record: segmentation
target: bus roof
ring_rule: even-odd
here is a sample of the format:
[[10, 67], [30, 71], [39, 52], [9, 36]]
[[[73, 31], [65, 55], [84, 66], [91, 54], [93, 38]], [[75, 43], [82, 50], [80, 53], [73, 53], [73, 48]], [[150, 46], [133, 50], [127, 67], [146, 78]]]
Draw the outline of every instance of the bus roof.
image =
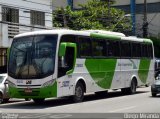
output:
[[135, 41], [138, 42], [151, 43], [153, 42], [149, 39], [143, 38], [138, 38], [134, 36], [130, 36], [128, 37], [122, 37], [121, 40]]
[[126, 37], [123, 33], [115, 32], [100, 30], [86, 30], [80, 31], [65, 29], [55, 29], [53, 30], [46, 30], [36, 31], [24, 33], [20, 34], [15, 36], [15, 38], [28, 36], [36, 35], [47, 34], [57, 34], [61, 35], [65, 34], [76, 35], [80, 35], [89, 36], [93, 38], [104, 38], [112, 40], [124, 40], [131, 41], [142, 42], [147, 43], [151, 43], [153, 42], [149, 39], [138, 38], [133, 36]]
[[86, 30], [87, 32], [94, 33], [98, 33], [102, 34], [111, 35], [121, 36], [125, 37], [125, 34], [119, 32], [115, 32], [102, 30]]
[[64, 29], [57, 29], [53, 30], [48, 30], [34, 31], [20, 34], [15, 36], [15, 38], [20, 37], [22, 37], [34, 35], [49, 34], [60, 34], [58, 35], [65, 34], [71, 34], [75, 35], [73, 34], [78, 35], [83, 35], [90, 36], [90, 33], [89, 32], [81, 31], [72, 30]]

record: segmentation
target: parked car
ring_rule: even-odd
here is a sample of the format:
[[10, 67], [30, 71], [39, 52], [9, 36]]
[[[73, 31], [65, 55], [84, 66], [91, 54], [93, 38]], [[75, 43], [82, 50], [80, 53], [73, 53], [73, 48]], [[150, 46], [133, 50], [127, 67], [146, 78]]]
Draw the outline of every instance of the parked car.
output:
[[151, 89], [151, 93], [153, 97], [154, 97], [158, 96], [156, 95], [160, 93], [160, 59], [156, 59], [155, 62], [155, 80], [153, 85], [152, 83]]
[[156, 76], [154, 84], [152, 84], [151, 89], [152, 96], [155, 97], [158, 95], [156, 94], [160, 94], [160, 74]]
[[160, 59], [156, 59], [155, 62], [155, 70], [154, 68], [155, 72], [155, 79], [160, 73]]
[[8, 74], [0, 74], [0, 104], [4, 102], [8, 102], [10, 98], [9, 96], [8, 89], [7, 75]]

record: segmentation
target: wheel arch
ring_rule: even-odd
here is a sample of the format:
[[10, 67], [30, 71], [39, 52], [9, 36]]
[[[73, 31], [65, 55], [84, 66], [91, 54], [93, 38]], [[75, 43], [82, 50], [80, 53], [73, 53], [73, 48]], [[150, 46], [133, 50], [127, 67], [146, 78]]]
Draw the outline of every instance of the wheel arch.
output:
[[130, 84], [131, 86], [131, 83], [134, 79], [136, 83], [136, 86], [138, 86], [138, 80], [136, 79], [138, 79], [136, 75], [134, 75], [131, 77], [131, 81]]
[[82, 83], [83, 87], [84, 85], [84, 92], [86, 93], [87, 90], [86, 83], [85, 79], [81, 77], [77, 78], [77, 79], [75, 83], [75, 87], [77, 84], [78, 83], [80, 83], [78, 82]]

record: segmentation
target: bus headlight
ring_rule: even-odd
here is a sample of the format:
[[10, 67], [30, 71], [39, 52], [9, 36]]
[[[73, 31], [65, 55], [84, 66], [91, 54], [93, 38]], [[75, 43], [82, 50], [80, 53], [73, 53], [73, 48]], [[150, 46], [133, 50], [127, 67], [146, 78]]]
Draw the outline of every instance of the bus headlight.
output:
[[8, 82], [9, 87], [15, 87], [17, 86], [13, 83], [9, 81]]
[[52, 79], [52, 80], [46, 82], [41, 86], [43, 87], [52, 86], [54, 83], [56, 79]]

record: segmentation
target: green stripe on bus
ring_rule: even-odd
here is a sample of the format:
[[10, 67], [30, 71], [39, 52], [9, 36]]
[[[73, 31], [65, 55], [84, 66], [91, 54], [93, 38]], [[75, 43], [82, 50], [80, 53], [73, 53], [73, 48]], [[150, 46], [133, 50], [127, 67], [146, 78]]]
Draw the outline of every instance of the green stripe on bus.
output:
[[100, 88], [108, 89], [112, 86], [111, 85], [115, 71], [117, 60], [118, 59], [86, 59], [85, 64], [86, 67], [89, 72], [89, 73], [98, 86], [102, 87]]
[[55, 82], [52, 86], [48, 86], [43, 88], [37, 89], [35, 89], [33, 88], [31, 93], [26, 94], [24, 90], [26, 89], [19, 89], [15, 87], [11, 87], [10, 85], [9, 90], [9, 94], [12, 99], [12, 97], [15, 98], [44, 98], [57, 97], [57, 82]]
[[153, 43], [152, 42], [150, 39], [143, 39], [143, 42], [149, 44]]
[[148, 75], [149, 70], [151, 61], [150, 59], [141, 59], [140, 62], [138, 73], [140, 79], [143, 83], [147, 83], [146, 82]]
[[109, 40], [120, 40], [121, 38], [121, 37], [113, 35], [100, 34], [96, 33], [91, 33], [90, 37], [91, 36], [93, 38], [99, 38]]

